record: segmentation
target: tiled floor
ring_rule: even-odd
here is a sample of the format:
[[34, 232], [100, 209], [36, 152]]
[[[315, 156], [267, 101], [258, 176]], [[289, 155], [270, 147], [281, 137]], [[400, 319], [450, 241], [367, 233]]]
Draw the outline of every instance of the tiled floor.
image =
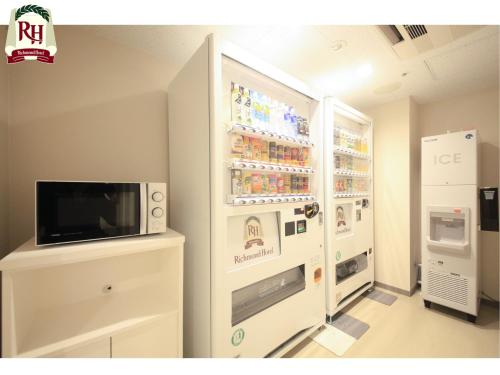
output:
[[[499, 310], [487, 305], [482, 304], [476, 324], [468, 323], [463, 314], [446, 308], [433, 305], [432, 310], [425, 309], [418, 290], [412, 297], [399, 296], [392, 306], [387, 306], [369, 299], [361, 297], [344, 311], [356, 318], [367, 323], [370, 327], [366, 333], [348, 349], [343, 357], [499, 357]], [[337, 356], [308, 338], [285, 356], [317, 358], [335, 357]]]

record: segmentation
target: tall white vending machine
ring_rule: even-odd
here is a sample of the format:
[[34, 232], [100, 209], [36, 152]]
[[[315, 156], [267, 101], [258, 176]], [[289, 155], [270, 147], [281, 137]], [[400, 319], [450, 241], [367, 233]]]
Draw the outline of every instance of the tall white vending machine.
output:
[[172, 82], [168, 89], [170, 180], [170, 227], [185, 234], [184, 354], [189, 357], [251, 357], [280, 356], [323, 324], [325, 314], [323, 205], [322, 197], [322, 109], [320, 97], [297, 80], [230, 44], [210, 35]]
[[360, 112], [332, 98], [326, 98], [324, 103], [325, 129], [324, 170], [326, 213], [325, 227], [326, 243], [326, 277], [327, 306], [326, 317], [328, 322], [343, 308], [368, 289], [373, 287], [374, 281], [373, 209], [372, 164], [372, 120]]
[[476, 130], [470, 130], [422, 138], [422, 189], [421, 193], [422, 205], [422, 294], [427, 309], [434, 303], [446, 306], [467, 313], [468, 321], [475, 322], [479, 307], [479, 268], [478, 215], [478, 134]]

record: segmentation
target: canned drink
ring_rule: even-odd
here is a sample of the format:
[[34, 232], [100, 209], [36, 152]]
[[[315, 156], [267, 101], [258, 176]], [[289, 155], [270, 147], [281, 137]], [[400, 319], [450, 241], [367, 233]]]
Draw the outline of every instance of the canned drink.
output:
[[231, 157], [240, 159], [243, 157], [244, 149], [243, 137], [241, 135], [237, 134], [232, 134], [231, 137]]
[[269, 177], [269, 193], [272, 194], [276, 194], [278, 191], [278, 187], [277, 178], [276, 174], [270, 174]]
[[243, 183], [242, 188], [242, 194], [251, 194], [252, 192], [252, 176], [251, 172], [245, 171], [243, 173], [242, 179]]
[[284, 163], [287, 164], [291, 164], [291, 148], [288, 146], [284, 146]]
[[309, 156], [310, 155], [309, 150], [310, 152], [309, 148], [303, 148], [302, 151], [302, 165], [304, 166], [308, 166], [310, 165], [310, 161]]
[[284, 193], [287, 194], [291, 194], [291, 176], [290, 174], [286, 174], [284, 177]]
[[291, 150], [291, 164], [294, 165], [298, 165], [298, 162], [299, 148], [295, 147], [292, 147]]
[[269, 162], [269, 142], [264, 140], [262, 140], [261, 143], [261, 160], [264, 162]]
[[278, 143], [277, 148], [277, 161], [279, 164], [283, 163], [284, 155], [284, 149], [283, 145], [279, 145]]
[[261, 149], [262, 145], [261, 144], [261, 140], [257, 138], [253, 138], [251, 139], [252, 147], [252, 160], [260, 161], [261, 159]]
[[341, 157], [338, 155], [336, 155], [335, 158], [335, 168], [337, 169], [341, 169]]
[[278, 194], [284, 194], [284, 177], [282, 175], [278, 175], [277, 178], [277, 190]]
[[303, 193], [308, 194], [310, 193], [309, 186], [309, 178], [310, 177], [307, 176], [303, 177]]
[[292, 194], [296, 194], [297, 192], [297, 177], [296, 175], [292, 175], [291, 178], [291, 192]]
[[251, 182], [251, 188], [252, 194], [261, 194], [262, 192], [262, 177], [260, 173], [252, 173]]
[[267, 174], [263, 174], [262, 177], [262, 193], [265, 194], [269, 193], [269, 176]]
[[297, 193], [299, 194], [303, 193], [303, 177], [301, 176], [297, 176]]
[[270, 142], [269, 143], [269, 161], [273, 163], [277, 163], [277, 151], [276, 142], [272, 141]]
[[303, 166], [304, 166], [304, 149], [306, 148], [301, 148], [299, 149], [298, 160], [298, 165]]
[[251, 138], [247, 136], [243, 136], [243, 141], [244, 149], [243, 158], [246, 159], [251, 160], [253, 156], [252, 143]]

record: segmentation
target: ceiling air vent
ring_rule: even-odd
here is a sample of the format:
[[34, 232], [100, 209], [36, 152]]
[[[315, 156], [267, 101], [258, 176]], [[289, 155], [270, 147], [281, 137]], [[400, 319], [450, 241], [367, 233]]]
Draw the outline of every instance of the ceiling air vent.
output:
[[392, 49], [400, 59], [407, 59], [415, 57], [423, 53], [445, 45], [454, 41], [477, 30], [484, 26], [464, 25], [449, 26], [443, 25], [379, 25], [377, 28], [385, 38]]
[[423, 25], [403, 25], [405, 29], [409, 35], [411, 39], [415, 39], [424, 35], [428, 33], [426, 27]]
[[393, 45], [394, 45], [400, 42], [404, 41], [404, 39], [402, 35], [399, 31], [396, 25], [380, 25], [379, 28], [385, 35], [392, 44]]

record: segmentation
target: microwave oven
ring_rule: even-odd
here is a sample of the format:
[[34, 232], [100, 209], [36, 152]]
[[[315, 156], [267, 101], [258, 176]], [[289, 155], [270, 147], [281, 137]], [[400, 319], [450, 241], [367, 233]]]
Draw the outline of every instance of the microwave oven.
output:
[[36, 181], [36, 216], [35, 237], [37, 246], [114, 238], [166, 232], [166, 183], [124, 182], [86, 182], [64, 181]]

